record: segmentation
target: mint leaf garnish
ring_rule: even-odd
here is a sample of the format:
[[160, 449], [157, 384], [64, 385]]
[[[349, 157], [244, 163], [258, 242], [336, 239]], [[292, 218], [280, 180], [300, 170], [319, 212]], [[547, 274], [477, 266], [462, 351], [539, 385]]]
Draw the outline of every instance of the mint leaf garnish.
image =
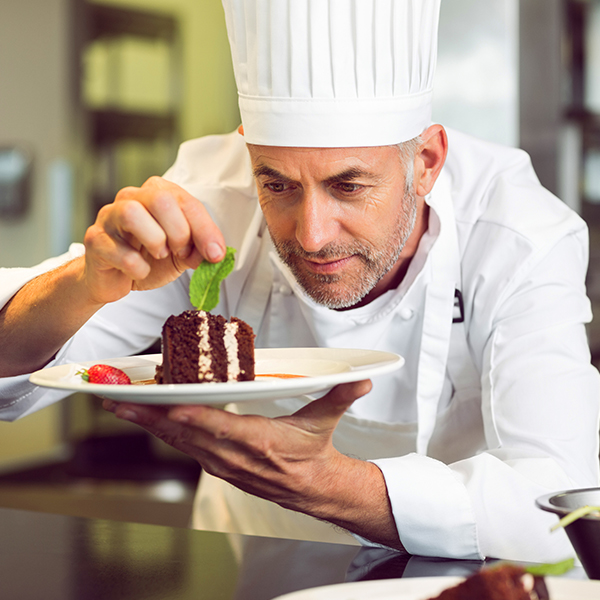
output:
[[216, 307], [219, 301], [220, 283], [232, 272], [234, 265], [234, 257], [236, 250], [227, 246], [225, 258], [217, 263], [211, 263], [207, 261], [203, 261], [193, 273], [190, 283], [189, 294], [191, 303], [199, 310], [209, 311]]
[[560, 576], [572, 569], [574, 566], [574, 558], [570, 558], [556, 563], [549, 563], [537, 565], [533, 565], [525, 567], [525, 571], [530, 574], [535, 576], [546, 577]]

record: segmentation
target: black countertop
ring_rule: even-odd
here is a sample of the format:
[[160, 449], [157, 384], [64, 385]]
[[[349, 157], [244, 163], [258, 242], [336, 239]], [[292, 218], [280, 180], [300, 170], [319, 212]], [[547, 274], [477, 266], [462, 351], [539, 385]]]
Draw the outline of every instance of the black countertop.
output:
[[[0, 600], [192, 600], [270, 600], [284, 593], [329, 584], [363, 580], [418, 576], [468, 575], [482, 567], [484, 563], [476, 561], [458, 561], [411, 556], [383, 549], [226, 534], [168, 527], [83, 518], [0, 508]], [[585, 578], [581, 570], [571, 575]]]

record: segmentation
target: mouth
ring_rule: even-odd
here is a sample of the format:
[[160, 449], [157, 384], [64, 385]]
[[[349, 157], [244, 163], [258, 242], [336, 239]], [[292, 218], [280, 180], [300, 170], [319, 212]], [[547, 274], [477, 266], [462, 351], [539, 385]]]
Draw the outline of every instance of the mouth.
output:
[[340, 258], [318, 261], [314, 260], [302, 259], [304, 263], [312, 272], [320, 274], [332, 274], [337, 272], [342, 269], [355, 258], [353, 254], [349, 256]]

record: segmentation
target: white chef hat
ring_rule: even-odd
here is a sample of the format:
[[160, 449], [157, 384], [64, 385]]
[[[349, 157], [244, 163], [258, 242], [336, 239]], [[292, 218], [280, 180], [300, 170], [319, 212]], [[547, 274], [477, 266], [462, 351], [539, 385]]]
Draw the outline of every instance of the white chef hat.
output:
[[416, 137], [431, 124], [432, 87], [437, 53], [437, 35], [440, 0], [223, 0], [246, 142], [262, 145], [304, 147], [351, 147], [393, 145]]

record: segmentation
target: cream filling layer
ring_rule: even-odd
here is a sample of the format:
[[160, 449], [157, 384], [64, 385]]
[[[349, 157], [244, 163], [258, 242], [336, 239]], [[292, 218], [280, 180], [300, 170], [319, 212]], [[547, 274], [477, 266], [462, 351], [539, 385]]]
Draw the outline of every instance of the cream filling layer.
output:
[[238, 354], [238, 340], [237, 342], [238, 323], [234, 322], [235, 323], [229, 323], [225, 325], [224, 339], [224, 343], [227, 355], [228, 371], [227, 370], [228, 381], [236, 380], [240, 373], [240, 368]]
[[207, 317], [203, 317], [198, 331], [199, 339], [198, 345], [199, 347], [199, 359], [198, 366], [199, 380], [212, 380], [214, 376], [211, 368], [212, 364], [210, 351], [209, 332], [209, 325]]

